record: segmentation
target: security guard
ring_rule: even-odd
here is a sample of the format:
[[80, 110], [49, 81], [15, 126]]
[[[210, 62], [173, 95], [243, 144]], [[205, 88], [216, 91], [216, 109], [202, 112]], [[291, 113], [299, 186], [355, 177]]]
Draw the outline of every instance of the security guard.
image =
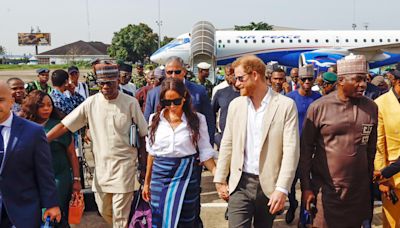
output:
[[205, 62], [202, 62], [197, 65], [198, 69], [198, 76], [193, 78], [192, 81], [192, 82], [196, 82], [195, 83], [203, 86], [206, 88], [208, 96], [211, 98], [212, 93], [213, 85], [207, 78], [209, 75], [209, 70], [211, 66], [211, 65]]
[[39, 90], [48, 93], [49, 95], [52, 90], [52, 87], [49, 85], [47, 83], [49, 79], [49, 69], [45, 68], [41, 68], [36, 70], [38, 79], [28, 83], [26, 87], [27, 94], [34, 90]]
[[144, 67], [142, 63], [137, 63], [136, 66], [136, 74], [135, 72], [132, 78], [132, 82], [135, 84], [136, 88], [137, 89], [138, 89], [142, 87], [146, 86], [147, 82], [146, 81], [144, 71]]

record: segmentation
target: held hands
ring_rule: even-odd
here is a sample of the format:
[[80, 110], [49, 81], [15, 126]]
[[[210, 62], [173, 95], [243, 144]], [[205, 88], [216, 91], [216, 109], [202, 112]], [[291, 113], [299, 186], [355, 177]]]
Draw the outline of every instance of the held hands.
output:
[[142, 192], [142, 196], [143, 200], [146, 200], [144, 201], [149, 202], [151, 199], [151, 195], [150, 188], [149, 184], [144, 184]]
[[54, 221], [55, 220], [59, 223], [61, 219], [61, 212], [59, 207], [53, 207], [48, 209], [44, 212], [43, 217], [43, 221], [45, 221], [48, 216], [50, 217], [50, 221]]
[[285, 193], [275, 190], [271, 195], [268, 204], [267, 204], [270, 208], [269, 212], [272, 214], [275, 214], [280, 211], [284, 208], [285, 201], [287, 196], [286, 195]]
[[315, 196], [314, 193], [310, 190], [305, 190], [304, 192], [303, 190], [302, 196], [302, 200], [304, 204], [305, 202], [305, 209], [308, 211], [310, 211], [311, 207], [311, 202], [312, 204], [315, 200]]
[[216, 183], [215, 186], [216, 184], [216, 189], [220, 198], [226, 201], [230, 200], [229, 199], [229, 188], [227, 184], [225, 183]]

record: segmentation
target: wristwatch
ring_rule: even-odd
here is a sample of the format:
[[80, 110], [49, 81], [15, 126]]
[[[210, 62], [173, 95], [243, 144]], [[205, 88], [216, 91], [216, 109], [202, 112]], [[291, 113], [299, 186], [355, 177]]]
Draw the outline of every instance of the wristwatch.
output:
[[73, 177], [73, 180], [76, 181], [81, 181], [81, 178], [79, 177]]

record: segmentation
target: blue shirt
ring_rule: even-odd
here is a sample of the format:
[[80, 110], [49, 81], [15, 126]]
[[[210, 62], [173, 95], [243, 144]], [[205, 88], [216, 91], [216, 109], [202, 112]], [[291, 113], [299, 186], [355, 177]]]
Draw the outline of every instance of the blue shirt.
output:
[[73, 111], [78, 105], [84, 101], [84, 98], [79, 94], [75, 92], [72, 96], [69, 97], [64, 94], [60, 91], [56, 89], [53, 89], [50, 94], [51, 97], [54, 103], [54, 106], [66, 115]]
[[295, 101], [298, 110], [299, 128], [299, 132], [300, 136], [301, 136], [304, 119], [306, 115], [308, 107], [309, 107], [311, 103], [321, 97], [320, 93], [313, 91], [312, 90], [312, 94], [309, 96], [303, 96], [299, 94], [298, 90], [296, 90], [291, 92], [286, 95]]

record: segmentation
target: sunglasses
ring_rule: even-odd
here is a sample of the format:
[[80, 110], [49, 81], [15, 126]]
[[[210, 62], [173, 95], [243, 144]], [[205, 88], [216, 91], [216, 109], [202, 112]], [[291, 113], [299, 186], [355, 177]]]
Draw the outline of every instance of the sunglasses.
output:
[[234, 76], [234, 79], [240, 82], [244, 82], [245, 80], [244, 81], [244, 76], [248, 75], [246, 74], [245, 74], [241, 76]]
[[310, 82], [314, 80], [314, 78], [312, 77], [303, 77], [299, 79], [303, 82], [306, 82], [308, 80]]
[[181, 105], [183, 98], [181, 97], [182, 98], [172, 99], [174, 100], [163, 99], [160, 101], [162, 106], [164, 107], [169, 106], [171, 106], [172, 104], [176, 105], [174, 106]]
[[174, 73], [177, 74], [175, 75], [181, 74], [182, 70], [174, 70], [176, 71], [169, 70], [171, 71], [166, 71], [166, 74], [171, 75]]

